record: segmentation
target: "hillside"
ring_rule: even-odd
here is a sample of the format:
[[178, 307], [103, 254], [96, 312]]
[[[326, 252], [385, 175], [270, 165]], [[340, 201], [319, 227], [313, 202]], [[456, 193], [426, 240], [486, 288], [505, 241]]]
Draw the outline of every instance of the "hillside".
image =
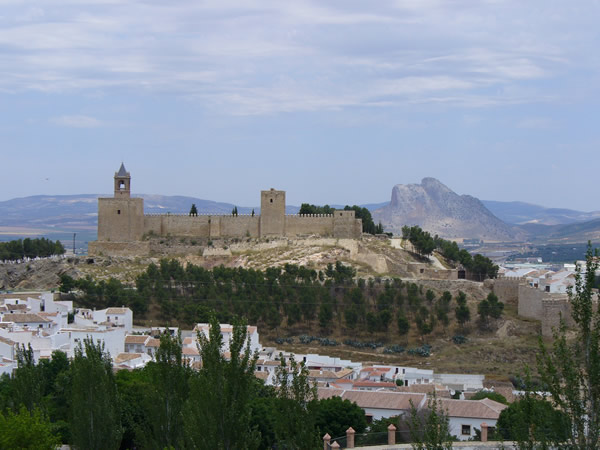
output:
[[393, 187], [391, 201], [388, 205], [373, 212], [374, 221], [381, 221], [386, 230], [401, 234], [401, 230], [404, 225], [418, 225], [423, 229], [446, 239], [459, 240], [466, 238], [471, 239], [480, 239], [488, 241], [510, 241], [521, 237], [522, 232], [506, 224], [496, 217], [476, 198], [468, 195], [459, 195], [434, 178], [424, 178], [420, 184], [398, 185]]
[[508, 202], [482, 200], [483, 205], [501, 220], [509, 224], [519, 224], [558, 225], [589, 221], [600, 217], [600, 211], [586, 212], [561, 208], [549, 208], [533, 204], [518, 201]]
[[[145, 313], [136, 314], [136, 322], [140, 325], [163, 323], [179, 324], [188, 330], [191, 323], [206, 319], [206, 308], [194, 307], [196, 301], [209, 307], [219, 304], [227, 311], [254, 315], [253, 323], [259, 324], [262, 344], [298, 351], [322, 353], [367, 362], [399, 363], [450, 372], [483, 373], [506, 377], [520, 371], [525, 363], [534, 364], [538, 323], [516, 318], [516, 305], [506, 305], [506, 318], [497, 321], [489, 331], [480, 331], [475, 324], [477, 303], [490, 292], [482, 283], [461, 280], [455, 281], [433, 280], [420, 273], [419, 266], [440, 271], [446, 263], [439, 256], [426, 263], [400, 248], [395, 248], [390, 241], [368, 236], [363, 242], [339, 241], [316, 238], [254, 242], [213, 242], [208, 253], [199, 245], [196, 254], [178, 255], [177, 251], [184, 243], [174, 238], [163, 243], [177, 263], [169, 269], [178, 274], [177, 266], [211, 269], [219, 266], [250, 269], [264, 272], [270, 268], [280, 268], [282, 273], [286, 273], [285, 264], [326, 273], [328, 264], [335, 266], [337, 261], [356, 270], [356, 275], [366, 280], [360, 296], [349, 295], [353, 288], [344, 281], [330, 291], [333, 308], [330, 327], [320, 327], [318, 303], [328, 298], [324, 292], [310, 294], [302, 282], [295, 288], [289, 280], [283, 282], [287, 292], [280, 306], [281, 318], [277, 320], [269, 315], [261, 318], [272, 306], [272, 300], [252, 309], [252, 301], [263, 302], [272, 294], [257, 285], [247, 285], [251, 289], [239, 292], [239, 281], [234, 281], [232, 295], [206, 288], [206, 280], [198, 285], [187, 299], [175, 283], [160, 302], [152, 301]], [[56, 289], [62, 274], [78, 279], [89, 277], [97, 282], [107, 283], [111, 278], [130, 286], [153, 263], [160, 266], [161, 254], [150, 258], [68, 258], [34, 261], [21, 264], [0, 264], [0, 289]], [[423, 310], [434, 312], [444, 291], [448, 291], [454, 299], [446, 306], [450, 320], [447, 328], [440, 323], [424, 339], [420, 336], [414, 321]], [[458, 291], [466, 292], [472, 320], [465, 330], [459, 327], [453, 317]], [[425, 342], [432, 346], [432, 354], [429, 358], [403, 353], [384, 353], [385, 347], [398, 345], [407, 349], [419, 347]], [[379, 321], [383, 305], [393, 313], [387, 331], [369, 330], [366, 312]], [[396, 325], [396, 313], [402, 308], [412, 324], [407, 336], [399, 336]], [[364, 311], [356, 316], [357, 324], [353, 329], [348, 328], [345, 311], [349, 307]], [[303, 343], [298, 339], [302, 335], [324, 337], [339, 344], [324, 346], [318, 341]], [[381, 346], [360, 348], [342, 343], [348, 339], [365, 343], [381, 342]], [[103, 301], [129, 305], [128, 298], [118, 294], [112, 301], [108, 295]], [[468, 342], [461, 345], [453, 343], [451, 337], [456, 334], [467, 334]], [[293, 323], [286, 318], [288, 314], [298, 314], [300, 319]], [[142, 298], [151, 299], [157, 292], [147, 291]], [[92, 303], [79, 305], [103, 307], [105, 303]], [[434, 295], [434, 301], [426, 300], [430, 289]], [[321, 288], [311, 280], [312, 290]], [[201, 276], [200, 269], [194, 269], [195, 276]], [[301, 308], [294, 312], [293, 301]], [[219, 276], [225, 276], [225, 271], [218, 269]], [[292, 343], [280, 340], [292, 338]], [[305, 306], [315, 304], [308, 311]], [[183, 286], [194, 286], [188, 281]], [[237, 305], [240, 294], [243, 301]]]
[[581, 222], [564, 225], [541, 225], [533, 223], [521, 225], [520, 228], [529, 234], [533, 241], [551, 243], [580, 243], [590, 241], [595, 243], [600, 242], [600, 219], [595, 219], [585, 222]]

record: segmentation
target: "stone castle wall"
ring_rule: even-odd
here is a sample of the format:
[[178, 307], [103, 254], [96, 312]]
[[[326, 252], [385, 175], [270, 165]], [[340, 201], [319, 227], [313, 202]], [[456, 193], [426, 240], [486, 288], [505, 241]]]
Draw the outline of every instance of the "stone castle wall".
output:
[[[98, 243], [134, 243], [143, 241], [144, 235], [169, 236], [204, 239], [226, 238], [291, 237], [313, 235], [327, 237], [357, 239], [362, 235], [362, 221], [355, 218], [355, 211], [337, 211], [332, 215], [285, 215], [285, 191], [274, 190], [261, 191], [261, 215], [204, 215], [192, 216], [180, 214], [144, 215], [143, 198], [130, 198], [130, 176], [122, 164], [119, 173], [115, 173], [115, 196], [111, 198], [100, 198], [98, 204], [98, 242], [90, 244], [87, 251], [91, 254], [125, 254], [132, 253], [135, 246], [123, 245], [121, 249], [114, 245], [102, 245]], [[141, 245], [139, 254], [147, 254], [146, 247]]]
[[524, 283], [520, 283], [518, 290], [518, 314], [521, 316], [541, 320], [545, 316], [544, 307], [544, 301], [549, 300], [565, 302], [568, 302], [568, 296], [565, 294], [551, 294], [530, 286]]
[[233, 237], [259, 237], [259, 223], [260, 219], [258, 216], [244, 215], [233, 216], [209, 215], [190, 216], [188, 215], [170, 215], [148, 215], [144, 216], [144, 232], [148, 234], [154, 234], [160, 236], [172, 236], [206, 238]]
[[519, 284], [525, 281], [520, 278], [514, 278], [508, 277], [506, 278], [499, 278], [492, 280], [491, 288], [501, 302], [506, 303], [513, 304], [517, 304], [519, 299]]
[[333, 236], [334, 234], [334, 219], [332, 215], [287, 215], [285, 218], [285, 227], [284, 234], [287, 236], [294, 236], [316, 234], [326, 237]]
[[572, 318], [570, 304], [567, 298], [560, 299], [552, 298], [544, 298], [542, 301], [542, 318], [541, 316], [542, 332], [542, 336], [552, 336], [553, 328], [559, 328], [561, 316], [568, 327], [574, 326], [574, 322]]

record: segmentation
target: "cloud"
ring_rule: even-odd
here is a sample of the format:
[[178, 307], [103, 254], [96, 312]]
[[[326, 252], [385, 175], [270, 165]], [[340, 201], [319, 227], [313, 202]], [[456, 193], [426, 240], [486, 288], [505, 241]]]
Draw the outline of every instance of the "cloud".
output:
[[51, 119], [50, 122], [56, 125], [68, 127], [79, 128], [93, 128], [98, 127], [104, 125], [101, 121], [95, 118], [89, 116], [81, 115], [63, 115], [65, 116], [56, 117]]
[[568, 76], [569, 72], [600, 69], [588, 56], [594, 53], [594, 34], [586, 29], [599, 6], [591, 0], [581, 0], [582, 8], [573, 8], [550, 2], [442, 0], [389, 0], [375, 3], [335, 0], [325, 3], [314, 0], [283, 2], [276, 0], [226, 0], [191, 3], [181, 0], [162, 2], [123, 0], [49, 0], [35, 9], [20, 1], [5, 1], [0, 19], [0, 92], [38, 91], [64, 93], [125, 88], [134, 91], [174, 94], [191, 99], [205, 100], [225, 114], [260, 114], [367, 106], [390, 107], [402, 102], [492, 106], [514, 102], [547, 101], [546, 97], [532, 95], [505, 97], [527, 83]]

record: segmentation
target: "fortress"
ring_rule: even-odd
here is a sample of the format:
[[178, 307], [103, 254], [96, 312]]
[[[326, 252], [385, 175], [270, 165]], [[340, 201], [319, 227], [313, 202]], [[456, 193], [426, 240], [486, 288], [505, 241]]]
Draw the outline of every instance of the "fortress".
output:
[[149, 252], [149, 247], [144, 244], [144, 236], [172, 236], [203, 239], [240, 238], [295, 237], [310, 235], [317, 235], [327, 237], [359, 239], [362, 233], [362, 220], [355, 218], [355, 211], [337, 210], [331, 215], [285, 215], [285, 191], [275, 190], [261, 191], [261, 204], [260, 215], [206, 215], [168, 214], [152, 215], [144, 214], [144, 199], [131, 197], [131, 176], [122, 163], [119, 171], [114, 174], [114, 196], [110, 198], [98, 198], [98, 241], [88, 243], [88, 254], [93, 255], [145, 254]]

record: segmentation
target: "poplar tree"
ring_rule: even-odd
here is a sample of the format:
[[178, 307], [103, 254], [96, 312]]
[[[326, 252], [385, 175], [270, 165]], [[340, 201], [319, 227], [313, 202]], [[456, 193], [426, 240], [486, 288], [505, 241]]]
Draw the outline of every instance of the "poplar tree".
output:
[[13, 410], [18, 411], [21, 405], [25, 406], [30, 412], [41, 403], [43, 392], [43, 381], [42, 374], [38, 366], [36, 366], [34, 359], [34, 354], [30, 343], [26, 349], [24, 345], [17, 348], [16, 355], [18, 366], [14, 373], [13, 382]]
[[182, 356], [182, 342], [181, 335], [172, 336], [165, 332], [160, 338], [160, 345], [155, 356], [155, 361], [148, 364], [146, 368], [150, 381], [145, 399], [145, 407], [148, 420], [148, 431], [141, 436], [145, 443], [145, 448], [155, 448], [160, 449], [176, 447], [183, 437], [183, 408], [189, 392], [188, 383], [190, 371]]
[[576, 269], [575, 287], [568, 290], [571, 315], [575, 325], [575, 336], [567, 336], [566, 322], [561, 318], [559, 327], [553, 333], [554, 340], [551, 348], [547, 347], [540, 338], [540, 354], [538, 358], [538, 369], [542, 382], [546, 384], [554, 405], [567, 414], [571, 422], [567, 442], [568, 448], [584, 450], [596, 449], [600, 447], [600, 313], [597, 306], [598, 295], [593, 290], [595, 282], [595, 274], [599, 267], [598, 260], [599, 256], [598, 249], [594, 251], [588, 242], [585, 271], [578, 265]]
[[93, 338], [85, 338], [83, 348], [81, 344], [75, 349], [75, 355], [71, 364], [72, 377], [71, 394], [71, 430], [74, 446], [80, 449], [93, 450], [103, 450], [118, 449], [121, 442], [122, 432], [119, 405], [116, 384], [114, 378], [110, 355], [104, 349], [104, 344], [94, 344]]
[[256, 380], [254, 373], [256, 367], [257, 355], [252, 353], [249, 344], [245, 322], [239, 321], [234, 322], [232, 337], [229, 346], [230, 359], [225, 358], [220, 325], [214, 314], [210, 321], [209, 337], [198, 331], [199, 348], [202, 360], [202, 369], [190, 379], [190, 395], [184, 415], [185, 448], [215, 450], [251, 449], [259, 447], [260, 433], [251, 427], [251, 414], [250, 403], [252, 399], [252, 388]]

